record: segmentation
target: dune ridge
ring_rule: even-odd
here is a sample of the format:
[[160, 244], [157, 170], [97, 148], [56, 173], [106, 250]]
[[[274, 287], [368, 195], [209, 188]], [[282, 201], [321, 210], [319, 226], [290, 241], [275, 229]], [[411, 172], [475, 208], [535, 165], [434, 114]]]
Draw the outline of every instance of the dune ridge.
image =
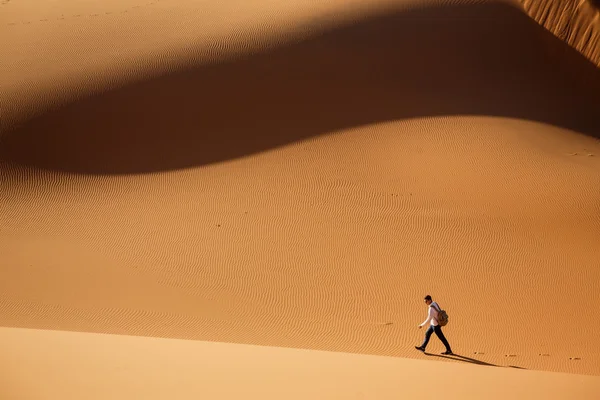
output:
[[[98, 174], [125, 174], [151, 172], [200, 166], [250, 154], [346, 128], [396, 120], [451, 115], [486, 115], [531, 120], [559, 126], [596, 137], [600, 131], [600, 122], [595, 116], [600, 105], [600, 95], [588, 85], [583, 85], [563, 64], [556, 63], [543, 45], [545, 38], [574, 65], [598, 76], [598, 71], [581, 56], [533, 22], [516, 5], [505, 2], [459, 3], [441, 6], [425, 5], [375, 14], [313, 33], [303, 40], [228, 61], [191, 68], [87, 98], [28, 122], [5, 138], [0, 160], [21, 165], [73, 173]], [[405, 58], [417, 61], [407, 65]]]
[[598, 67], [600, 67], [600, 14], [599, 3], [591, 0], [522, 0], [525, 10], [539, 23], [585, 56]]
[[[342, 3], [300, 0], [262, 7], [251, 2], [234, 1], [229, 7], [209, 7], [207, 12], [194, 2], [187, 0], [179, 1], [177, 7], [171, 7], [158, 1], [129, 0], [115, 5], [106, 1], [103, 6], [83, 6], [61, 9], [37, 4], [38, 20], [22, 16], [28, 6], [27, 0], [10, 4], [1, 17], [5, 22], [2, 46], [8, 53], [4, 63], [0, 65], [0, 109], [2, 113], [0, 136], [32, 118], [88, 97], [200, 65], [209, 64], [275, 48], [281, 45], [316, 36], [335, 27], [390, 11], [400, 12], [427, 7], [478, 6], [502, 5], [521, 9], [520, 0], [371, 0], [367, 3], [354, 0]], [[49, 43], [38, 55], [52, 60], [54, 64], [43, 64], [43, 68], [24, 54], [40, 51], [35, 40], [28, 30], [31, 25], [45, 28], [33, 32], [42, 32], [50, 26], [54, 29], [47, 39]], [[143, 25], [150, 18], [156, 26], [153, 32], [144, 31], [145, 46], [139, 46], [140, 34], [133, 34], [134, 27]], [[574, 61], [568, 66], [586, 74], [600, 87], [597, 75], [578, 61]], [[555, 43], [549, 46], [560, 56], [570, 60], [574, 57], [567, 51], [558, 49]], [[527, 10], [536, 18], [538, 7], [524, 1]], [[193, 36], [196, 23], [203, 24], [204, 34]], [[545, 22], [550, 31], [560, 30], [560, 24]], [[174, 31], [178, 33], [168, 41], [160, 33]], [[226, 19], [231, 25], [215, 23], [211, 18]], [[119, 40], [119, 47], [106, 48], [112, 40]], [[185, 15], [196, 15], [195, 21]], [[582, 22], [580, 27], [593, 26]], [[227, 26], [236, 26], [232, 32]], [[587, 47], [593, 48], [593, 39]], [[126, 21], [132, 26], [123, 27]]]

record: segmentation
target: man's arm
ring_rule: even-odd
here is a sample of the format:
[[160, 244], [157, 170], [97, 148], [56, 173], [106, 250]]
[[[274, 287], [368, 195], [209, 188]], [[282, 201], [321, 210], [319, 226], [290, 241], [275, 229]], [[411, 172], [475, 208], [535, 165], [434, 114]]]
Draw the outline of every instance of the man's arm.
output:
[[431, 305], [428, 310], [428, 316], [426, 320], [421, 324], [418, 326], [422, 327], [429, 323], [433, 317], [433, 311]]

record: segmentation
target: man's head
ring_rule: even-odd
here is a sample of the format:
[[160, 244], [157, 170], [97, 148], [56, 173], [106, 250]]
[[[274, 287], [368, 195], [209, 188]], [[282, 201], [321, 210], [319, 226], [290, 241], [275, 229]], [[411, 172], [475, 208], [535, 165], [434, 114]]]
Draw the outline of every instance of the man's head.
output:
[[424, 299], [424, 302], [428, 305], [430, 305], [432, 302], [432, 297], [430, 295], [426, 295]]

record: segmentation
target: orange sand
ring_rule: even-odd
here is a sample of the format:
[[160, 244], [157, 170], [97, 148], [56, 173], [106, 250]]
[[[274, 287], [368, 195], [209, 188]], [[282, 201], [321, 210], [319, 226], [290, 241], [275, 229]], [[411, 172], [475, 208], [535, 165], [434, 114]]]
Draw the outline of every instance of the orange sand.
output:
[[[81, 398], [93, 400], [166, 399], [235, 399], [244, 398], [273, 400], [284, 399], [437, 399], [442, 391], [451, 398], [470, 399], [594, 399], [600, 390], [600, 377], [523, 370], [511, 368], [492, 368], [469, 364], [433, 363], [429, 361], [398, 358], [252, 346], [248, 345], [82, 333], [0, 328], [0, 348], [4, 360], [0, 370], [7, 398], [23, 400]], [[436, 380], [438, 389], [430, 388], [432, 375]]]
[[[110, 389], [143, 397], [169, 398], [169, 393], [139, 385], [165, 377], [180, 399], [197, 392], [212, 398], [237, 398], [233, 386], [218, 395], [219, 382], [257, 381], [257, 376], [282, 376], [247, 389], [257, 398], [290, 398], [284, 374], [325, 364], [339, 375], [315, 374], [293, 380], [302, 398], [319, 397], [313, 389], [331, 385], [323, 398], [351, 398], [352, 383], [336, 392], [333, 388], [343, 377], [365, 374], [365, 363], [374, 367], [381, 381], [364, 380], [364, 398], [396, 398], [424, 392], [425, 378], [392, 380], [415, 369], [430, 369], [451, 383], [446, 399], [481, 398], [483, 391], [494, 398], [594, 398], [599, 392], [600, 358], [595, 322], [600, 319], [600, 307], [594, 306], [600, 287], [600, 72], [590, 58], [529, 16], [519, 1], [350, 0], [344, 1], [168, 1], [45, 2], [4, 0], [0, 5], [0, 261], [0, 342], [11, 355], [0, 363], [1, 371], [12, 371], [0, 385], [10, 398], [63, 399], [70, 386], [84, 398], [115, 398]], [[449, 311], [450, 323], [444, 331], [458, 357], [440, 357], [441, 343], [433, 337], [426, 356], [414, 350], [424, 332], [416, 329], [427, 313], [421, 298], [428, 293]], [[170, 350], [179, 353], [176, 370], [204, 376], [209, 383], [178, 381], [164, 358]], [[197, 358], [217, 359], [226, 353], [232, 369], [206, 372], [207, 364], [194, 364]], [[501, 382], [515, 380], [519, 393], [503, 391]], [[306, 349], [247, 349], [243, 344]], [[361, 354], [349, 355], [312, 352], [308, 349]], [[236, 343], [240, 345], [203, 344], [198, 341]], [[132, 367], [121, 374], [118, 362]], [[98, 347], [115, 357], [99, 356]], [[114, 388], [95, 392], [95, 385]]]
[[600, 0], [521, 0], [527, 13], [558, 37], [574, 48], [600, 68]]

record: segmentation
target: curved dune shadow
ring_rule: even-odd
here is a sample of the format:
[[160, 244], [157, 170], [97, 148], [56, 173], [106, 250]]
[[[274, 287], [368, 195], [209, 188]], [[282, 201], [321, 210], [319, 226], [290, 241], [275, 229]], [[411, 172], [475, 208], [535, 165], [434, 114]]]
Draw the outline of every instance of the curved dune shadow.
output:
[[174, 73], [81, 100], [27, 122], [7, 135], [0, 151], [0, 161], [54, 170], [91, 174], [116, 174], [152, 172], [204, 165], [247, 155], [340, 129], [380, 122], [408, 118], [463, 114], [527, 119], [564, 127], [597, 137], [600, 131], [600, 91], [588, 81], [575, 79], [579, 76], [593, 77], [595, 86], [600, 72], [582, 56], [539, 26], [520, 10], [503, 3], [425, 8], [382, 15], [330, 30], [310, 39], [235, 60]]

